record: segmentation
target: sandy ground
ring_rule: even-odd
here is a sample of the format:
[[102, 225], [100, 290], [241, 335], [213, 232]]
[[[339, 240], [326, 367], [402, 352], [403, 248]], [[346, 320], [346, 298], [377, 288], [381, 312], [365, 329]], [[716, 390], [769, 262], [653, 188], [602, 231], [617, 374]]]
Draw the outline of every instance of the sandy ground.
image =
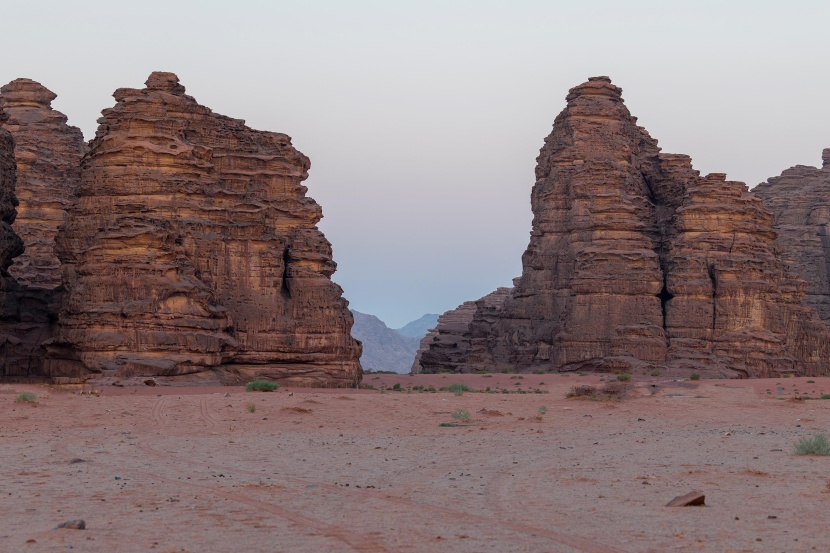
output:
[[[81, 390], [29, 385], [0, 385], [0, 511], [0, 551], [5, 552], [227, 552], [651, 552], [684, 551], [789, 552], [830, 550], [827, 525], [830, 502], [830, 457], [793, 456], [792, 447], [799, 438], [830, 431], [830, 400], [793, 401], [793, 395], [830, 393], [830, 378], [685, 382], [651, 379], [635, 382], [629, 398], [621, 401], [566, 400], [565, 393], [578, 383], [600, 384], [597, 376], [557, 375], [430, 376], [366, 375], [364, 382], [380, 388], [400, 383], [405, 391], [282, 389], [274, 393], [245, 392], [243, 388], [102, 387], [100, 395], [79, 394]], [[514, 393], [407, 393], [408, 386], [445, 386], [455, 382]], [[664, 507], [669, 500], [694, 489], [706, 493], [705, 507]], [[446, 426], [457, 408], [470, 412], [469, 426]], [[55, 529], [56, 524], [81, 517], [87, 529]], [[36, 394], [37, 405], [14, 402], [22, 391]]]

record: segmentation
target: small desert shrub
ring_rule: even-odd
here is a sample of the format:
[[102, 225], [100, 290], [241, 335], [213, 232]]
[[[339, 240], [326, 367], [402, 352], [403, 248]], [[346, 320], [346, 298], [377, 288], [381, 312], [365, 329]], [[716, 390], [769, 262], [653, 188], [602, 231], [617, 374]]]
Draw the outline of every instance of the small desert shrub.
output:
[[566, 397], [595, 397], [597, 393], [597, 388], [593, 386], [587, 385], [579, 385], [573, 387]]
[[661, 373], [660, 372], [659, 370], [655, 370], [650, 373], [652, 377], [659, 377]]
[[692, 373], [690, 376], [690, 380], [700, 380], [701, 377], [699, 373]]
[[255, 413], [256, 409], [256, 405], [253, 403], [249, 403], [247, 406], [247, 408], [248, 412], [253, 413]]
[[246, 391], [252, 391], [271, 392], [276, 390], [280, 387], [278, 383], [264, 380], [255, 380], [250, 382], [246, 386]]
[[498, 372], [502, 373], [506, 373], [508, 374], [517, 372], [515, 365], [503, 365], [498, 368]]
[[393, 391], [401, 391], [402, 389], [401, 384], [399, 383], [395, 383], [392, 388]]
[[617, 375], [617, 380], [622, 381], [630, 381], [631, 379], [631, 373], [622, 372]]
[[35, 403], [36, 399], [35, 395], [31, 393], [26, 392], [18, 395], [15, 400], [16, 403]]
[[538, 412], [541, 414], [545, 414], [547, 411], [547, 407], [543, 406], [541, 407], [539, 407]]
[[820, 433], [811, 438], [802, 438], [799, 442], [795, 444], [794, 451], [795, 455], [830, 455], [830, 442], [824, 434]]
[[456, 409], [452, 414], [452, 418], [457, 421], [464, 422], [470, 422], [470, 416], [467, 410], [463, 409]]
[[822, 394], [819, 399], [826, 400], [830, 399], [830, 394]]
[[458, 383], [454, 383], [447, 387], [442, 389], [442, 391], [448, 391], [458, 396], [462, 395], [466, 391], [472, 392], [476, 391], [472, 388], [463, 384]]

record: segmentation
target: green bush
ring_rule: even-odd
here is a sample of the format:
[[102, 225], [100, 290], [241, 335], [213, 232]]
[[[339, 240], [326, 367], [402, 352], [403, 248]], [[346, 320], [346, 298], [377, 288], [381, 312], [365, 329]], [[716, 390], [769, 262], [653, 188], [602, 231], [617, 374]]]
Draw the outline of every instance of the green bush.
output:
[[36, 396], [31, 393], [26, 392], [18, 395], [15, 400], [16, 403], [36, 403]]
[[401, 391], [402, 389], [401, 384], [399, 383], [395, 383], [392, 388], [393, 391]]
[[464, 409], [456, 409], [452, 414], [452, 418], [457, 421], [464, 422], [470, 422], [470, 417], [468, 411]]
[[654, 377], [659, 377], [661, 373], [660, 372], [659, 370], [655, 370], [651, 372], [651, 376]]
[[253, 413], [255, 413], [256, 409], [256, 405], [253, 403], [249, 403], [247, 406], [247, 408], [248, 412]]
[[622, 372], [617, 375], [617, 379], [620, 381], [630, 381], [631, 379], [631, 373]]
[[254, 380], [256, 381], [249, 382], [246, 386], [246, 391], [252, 391], [271, 392], [276, 390], [280, 387], [278, 383], [264, 380]]
[[813, 438], [802, 438], [799, 442], [795, 444], [794, 451], [795, 455], [820, 455], [825, 456], [830, 455], [830, 442], [824, 434], [816, 434]]
[[448, 391], [458, 396], [462, 395], [466, 391], [472, 392], [476, 391], [472, 388], [463, 384], [458, 383], [454, 383], [447, 387], [442, 389], [442, 391]]
[[701, 377], [700, 374], [696, 373], [692, 373], [690, 376], [690, 380], [700, 380]]

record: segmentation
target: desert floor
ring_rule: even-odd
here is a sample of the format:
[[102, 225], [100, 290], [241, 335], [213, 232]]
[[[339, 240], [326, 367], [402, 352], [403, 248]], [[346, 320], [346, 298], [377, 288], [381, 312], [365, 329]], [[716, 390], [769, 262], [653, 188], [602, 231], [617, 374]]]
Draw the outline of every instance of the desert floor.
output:
[[[246, 392], [238, 387], [100, 386], [96, 390], [16, 384], [0, 385], [0, 512], [0, 551], [163, 552], [584, 552], [588, 553], [692, 551], [789, 552], [830, 550], [830, 457], [795, 456], [792, 449], [796, 440], [830, 430], [830, 400], [792, 400], [793, 396], [830, 394], [830, 378], [679, 381], [640, 377], [626, 399], [607, 402], [564, 397], [576, 383], [604, 384], [595, 375], [368, 375], [363, 382], [385, 390], [282, 389], [273, 393]], [[407, 393], [412, 386], [445, 386], [458, 382], [479, 389], [506, 389], [515, 393]], [[705, 507], [665, 507], [668, 500], [694, 490], [707, 494]], [[469, 412], [469, 425], [447, 426], [457, 409]], [[54, 529], [60, 522], [81, 518], [87, 529]], [[14, 402], [22, 391], [36, 394], [36, 404]], [[400, 382], [404, 392], [389, 389]]]

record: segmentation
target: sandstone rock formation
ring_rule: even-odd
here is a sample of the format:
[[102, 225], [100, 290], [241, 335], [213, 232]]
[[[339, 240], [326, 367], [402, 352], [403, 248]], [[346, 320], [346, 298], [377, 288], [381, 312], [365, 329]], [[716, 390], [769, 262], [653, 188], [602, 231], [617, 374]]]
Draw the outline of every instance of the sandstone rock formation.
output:
[[765, 204], [774, 214], [774, 229], [777, 234], [777, 242], [786, 265], [806, 283], [805, 303], [817, 310], [825, 325], [830, 326], [830, 148], [822, 151], [823, 165], [821, 169], [800, 165], [785, 170], [782, 174], [756, 186], [752, 192], [762, 198]]
[[315, 225], [323, 215], [302, 184], [310, 165], [286, 135], [252, 130], [240, 120], [218, 115], [189, 97], [174, 74], [158, 72], [151, 74], [144, 89], [117, 89], [115, 107], [104, 110], [97, 133], [82, 164], [81, 181], [67, 224], [58, 237], [57, 247], [67, 291], [56, 337], [49, 345], [45, 371], [55, 378], [82, 378], [91, 371], [117, 375], [179, 375], [213, 370], [220, 379], [267, 377], [298, 385], [353, 386], [360, 380], [360, 346], [348, 333], [353, 322], [340, 288], [329, 279], [336, 269], [329, 243]]
[[56, 95], [38, 83], [28, 79], [18, 79], [0, 88], [0, 109], [6, 112], [8, 119], [2, 126], [11, 133], [15, 141], [15, 158], [17, 166], [17, 197], [19, 201], [14, 230], [23, 240], [26, 252], [15, 259], [10, 271], [20, 285], [51, 290], [61, 285], [60, 264], [54, 249], [58, 227], [64, 223], [68, 205], [80, 180], [80, 161], [85, 149], [83, 137], [79, 129], [68, 125], [66, 116], [50, 107]]
[[[606, 77], [596, 77], [570, 91], [565, 110], [558, 116], [540, 154], [531, 199], [534, 217], [529, 246], [523, 256], [523, 274], [499, 313], [477, 313], [471, 326], [470, 351], [458, 365], [433, 365], [434, 370], [493, 370], [506, 365], [521, 369], [574, 370], [629, 370], [659, 367], [728, 376], [772, 376], [787, 372], [810, 375], [828, 374], [828, 334], [814, 310], [802, 305], [803, 283], [786, 272], [775, 245], [771, 214], [743, 183], [727, 181], [722, 173], [700, 177], [688, 156], [661, 154], [656, 142], [632, 117], [622, 101], [621, 90]], [[438, 347], [435, 343], [420, 359], [426, 370], [425, 359]]]
[[62, 297], [60, 266], [55, 250], [55, 237], [61, 224], [65, 221], [66, 211], [80, 178], [80, 161], [85, 149], [83, 138], [79, 130], [66, 124], [66, 117], [49, 106], [56, 95], [37, 82], [27, 79], [18, 79], [0, 88], [0, 108], [8, 118], [0, 125], [14, 137], [14, 155], [17, 171], [16, 195], [20, 201], [12, 229], [23, 239], [25, 251], [15, 258], [6, 281], [6, 291], [0, 319], [2, 377], [18, 379], [42, 378], [43, 344], [52, 337]]
[[390, 371], [398, 373], [409, 373], [414, 358], [420, 342], [419, 338], [402, 335], [398, 331], [388, 328], [385, 323], [375, 316], [351, 310], [354, 317], [354, 324], [351, 332], [353, 337], [362, 342], [361, 366], [365, 369], [376, 371]]
[[[504, 302], [510, 295], [512, 287], [500, 287], [478, 300], [465, 302], [454, 309], [439, 316], [436, 327], [432, 329], [421, 339], [418, 351], [411, 368], [413, 374], [424, 372], [461, 372], [464, 366], [470, 363], [470, 354], [473, 349], [471, 325], [478, 311], [480, 321], [499, 312]], [[475, 343], [476, 349], [481, 347], [480, 341]]]

